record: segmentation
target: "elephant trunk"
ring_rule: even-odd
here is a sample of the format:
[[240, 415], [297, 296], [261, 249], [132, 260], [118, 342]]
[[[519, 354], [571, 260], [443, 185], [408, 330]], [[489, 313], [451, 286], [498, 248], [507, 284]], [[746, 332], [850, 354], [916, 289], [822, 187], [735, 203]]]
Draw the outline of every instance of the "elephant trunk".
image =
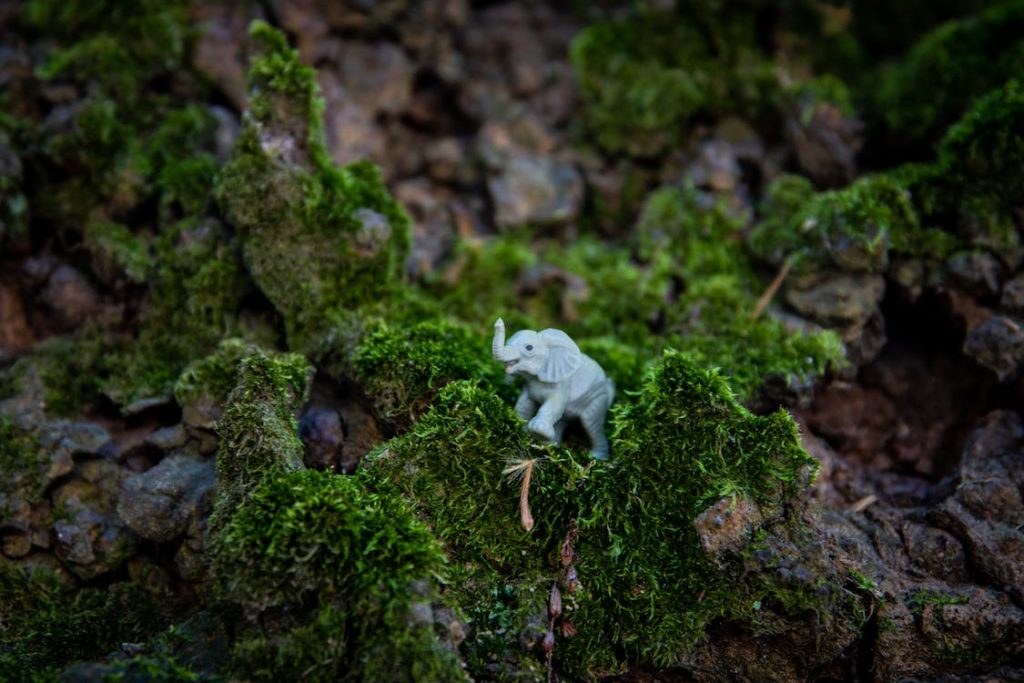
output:
[[492, 343], [492, 354], [495, 360], [503, 362], [508, 360], [504, 352], [505, 336], [504, 321], [500, 318], [494, 324], [494, 335]]

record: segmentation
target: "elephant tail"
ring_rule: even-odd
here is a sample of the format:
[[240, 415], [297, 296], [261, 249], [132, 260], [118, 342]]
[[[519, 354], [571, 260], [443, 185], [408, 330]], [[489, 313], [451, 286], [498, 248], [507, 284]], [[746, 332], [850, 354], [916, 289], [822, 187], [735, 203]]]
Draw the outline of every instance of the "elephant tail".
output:
[[608, 399], [608, 403], [609, 407], [614, 401], [615, 395], [615, 385], [612, 379], [607, 378], [605, 382]]

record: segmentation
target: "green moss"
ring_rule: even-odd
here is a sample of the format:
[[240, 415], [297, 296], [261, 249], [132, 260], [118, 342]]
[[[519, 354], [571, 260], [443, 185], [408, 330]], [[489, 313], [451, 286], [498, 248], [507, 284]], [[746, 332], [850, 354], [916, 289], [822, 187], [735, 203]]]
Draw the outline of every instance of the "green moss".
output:
[[92, 221], [86, 227], [83, 237], [95, 264], [108, 263], [111, 270], [122, 273], [134, 282], [144, 283], [153, 266], [153, 262], [146, 242], [132, 233], [130, 229], [122, 224], [106, 221]]
[[[582, 452], [532, 445], [508, 403], [475, 382], [453, 382], [440, 391], [429, 412], [406, 434], [390, 441], [365, 461], [360, 474], [374, 491], [405, 494], [443, 542], [452, 571], [446, 595], [470, 617], [470, 639], [461, 647], [472, 674], [508, 665], [526, 672], [543, 660], [520, 650], [518, 643], [537, 643], [546, 626], [543, 609], [551, 584], [563, 577], [561, 546], [572, 525], [579, 525], [574, 557], [581, 587], [574, 593], [563, 592], [567, 612], [579, 634], [556, 642], [556, 667], [586, 677], [621, 671], [627, 662], [660, 666], [676, 663], [702, 636], [709, 621], [724, 616], [750, 622], [749, 604], [763, 598], [765, 610], [796, 614], [809, 608], [827, 614], [837, 596], [826, 564], [813, 564], [814, 553], [804, 552], [799, 534], [780, 528], [783, 504], [803, 488], [816, 465], [801, 448], [795, 424], [784, 412], [758, 418], [739, 406], [721, 375], [700, 368], [673, 351], [652, 367], [636, 402], [617, 404], [612, 424], [612, 461], [595, 463]], [[773, 531], [772, 559], [738, 572], [718, 566], [704, 555], [692, 522], [706, 507], [727, 496], [745, 496], [756, 502]], [[535, 459], [528, 500], [536, 526], [528, 532], [519, 524], [520, 483], [502, 472], [526, 459]], [[807, 580], [784, 578], [795, 563], [808, 562]]]
[[401, 498], [366, 494], [356, 479], [320, 472], [307, 471], [268, 475], [243, 501], [220, 536], [213, 566], [226, 596], [256, 611], [272, 615], [285, 608], [290, 616], [278, 622], [284, 628], [263, 628], [242, 639], [235, 651], [237, 670], [248, 679], [261, 680], [302, 675], [313, 680], [336, 680], [343, 674], [354, 680], [410, 681], [465, 681], [456, 656], [441, 645], [430, 622], [421, 623], [411, 617], [416, 602], [429, 603], [433, 595], [421, 586], [443, 572], [444, 558], [429, 530], [415, 519]]
[[289, 48], [283, 34], [258, 21], [250, 29], [258, 50], [249, 72], [250, 104], [234, 154], [217, 181], [217, 195], [222, 208], [240, 234], [245, 260], [256, 283], [285, 319], [291, 347], [308, 350], [322, 339], [334, 311], [350, 311], [388, 298], [401, 283], [405, 257], [410, 241], [410, 219], [385, 189], [378, 170], [368, 162], [357, 162], [341, 168], [334, 167], [327, 157], [321, 121], [322, 104], [312, 69], [301, 65], [296, 51]]
[[116, 584], [108, 588], [86, 588], [73, 593], [64, 588], [57, 577], [45, 570], [28, 571], [0, 561], [0, 603], [6, 606], [0, 625], [5, 647], [0, 650], [0, 678], [7, 680], [39, 681], [55, 679], [61, 667], [77, 660], [103, 657], [123, 643], [143, 640], [166, 625], [171, 607], [163, 597], [159, 606], [155, 597], [129, 583]]
[[[540, 660], [519, 650], [519, 638], [536, 643], [543, 632], [544, 601], [557, 574], [557, 550], [580, 503], [581, 489], [591, 469], [605, 466], [591, 461], [584, 451], [577, 455], [562, 449], [541, 448], [532, 444], [509, 403], [489, 388], [470, 381], [454, 381], [442, 389], [428, 412], [408, 433], [391, 441], [365, 460], [359, 476], [366, 479], [371, 490], [407, 496], [443, 544], [450, 561], [447, 596], [462, 609], [469, 621], [470, 638], [461, 649], [477, 676], [490, 664], [526, 671], [536, 670]], [[529, 499], [536, 526], [529, 533], [520, 525], [519, 482], [503, 473], [507, 466], [532, 458], [538, 459], [532, 475]]]
[[207, 400], [216, 405], [224, 405], [232, 389], [237, 385], [241, 360], [258, 352], [258, 348], [250, 343], [238, 338], [230, 338], [222, 341], [217, 347], [215, 352], [190, 364], [181, 374], [174, 384], [174, 399], [182, 406], [202, 400]]
[[906, 60], [885, 73], [877, 85], [877, 108], [893, 131], [910, 140], [934, 138], [948, 125], [961, 116], [974, 100], [1021, 73], [1024, 61], [1024, 2], [1012, 0], [992, 7], [976, 16], [948, 22], [935, 29], [914, 46]]
[[60, 48], [40, 71], [44, 78], [66, 75], [96, 83], [106, 92], [121, 97], [134, 97], [139, 95], [149, 80], [174, 68], [185, 57], [187, 14], [188, 3], [182, 0], [163, 2], [148, 0], [127, 6], [115, 0], [96, 2], [81, 0], [62, 2], [58, 0], [31, 0], [25, 6], [25, 15], [29, 26], [42, 31], [60, 44]]
[[407, 327], [382, 324], [367, 334], [357, 350], [354, 359], [356, 377], [364, 391], [373, 403], [376, 413], [385, 420], [405, 426], [424, 412], [437, 391], [445, 384], [453, 380], [485, 378], [498, 385], [504, 374], [501, 365], [490, 358], [488, 337], [477, 329], [444, 321], [425, 321]]
[[912, 611], [916, 616], [920, 616], [926, 606], [938, 606], [966, 604], [968, 598], [963, 595], [951, 594], [928, 590], [921, 590], [913, 593], [910, 597], [908, 603]]
[[[945, 178], [947, 183], [960, 186], [960, 191], [991, 212], [1007, 214], [1024, 194], [1024, 183], [1018, 170], [1024, 165], [1024, 137], [1020, 133], [1020, 122], [1024, 116], [1024, 90], [1019, 81], [1012, 80], [979, 99], [963, 118], [947, 132], [939, 148], [938, 166], [953, 176]], [[1024, 4], [1021, 4], [1021, 29], [1024, 30]], [[1021, 57], [1024, 61], [1024, 38], [1021, 42]]]
[[[42, 497], [45, 472], [48, 463], [34, 437], [31, 433], [17, 427], [7, 417], [0, 417], [0, 496], [14, 494], [22, 496], [31, 502], [36, 502]], [[0, 502], [0, 517], [4, 506]]]
[[221, 439], [217, 460], [217, 499], [214, 514], [215, 526], [227, 522], [237, 507], [263, 478], [273, 473], [294, 471], [303, 468], [303, 447], [297, 436], [296, 412], [307, 399], [313, 370], [304, 358], [296, 354], [268, 354], [258, 351], [239, 360], [238, 382], [230, 394], [217, 429]]
[[684, 125], [698, 112], [721, 113], [743, 103], [755, 109], [771, 97], [777, 85], [767, 61], [754, 48], [753, 26], [742, 19], [740, 13], [718, 16], [706, 5], [693, 5], [676, 15], [665, 13], [640, 13], [629, 18], [595, 24], [584, 29], [571, 44], [570, 57], [576, 70], [587, 125], [598, 145], [611, 152], [624, 152], [644, 156], [658, 153], [678, 141]]
[[213, 521], [212, 558], [214, 576], [224, 598], [241, 606], [255, 620], [236, 630], [231, 665], [240, 677], [257, 680], [303, 677], [315, 680], [337, 680], [342, 674], [356, 680], [463, 681], [456, 655], [444, 648], [429, 622], [413, 619], [421, 603], [427, 606], [437, 597], [431, 583], [443, 573], [444, 559], [430, 531], [413, 517], [407, 503], [397, 496], [368, 494], [356, 478], [303, 470], [295, 413], [307, 396], [311, 368], [301, 356], [290, 354], [270, 356], [257, 351], [242, 360], [237, 382], [218, 427], [222, 438], [217, 460], [218, 494]]

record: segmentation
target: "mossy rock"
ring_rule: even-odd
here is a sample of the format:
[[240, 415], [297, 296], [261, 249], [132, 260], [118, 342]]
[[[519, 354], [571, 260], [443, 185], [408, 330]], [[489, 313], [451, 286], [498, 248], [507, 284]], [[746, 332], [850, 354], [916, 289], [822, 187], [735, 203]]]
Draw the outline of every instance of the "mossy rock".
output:
[[264, 23], [255, 21], [250, 32], [257, 51], [249, 71], [250, 104], [234, 153], [220, 174], [216, 190], [220, 205], [240, 234], [245, 261], [254, 281], [284, 318], [291, 348], [310, 350], [327, 334], [333, 311], [352, 311], [387, 298], [401, 285], [405, 257], [410, 243], [410, 219], [385, 188], [378, 169], [368, 162], [356, 162], [340, 169], [331, 163], [326, 150], [321, 116], [323, 107], [313, 69], [302, 65], [283, 34]]
[[[429, 412], [406, 434], [385, 444], [365, 462], [360, 474], [374, 492], [405, 494], [442, 542], [453, 572], [445, 595], [470, 618], [470, 639], [461, 647], [472, 674], [513, 660], [517, 671], [541, 670], [542, 652], [524, 653], [520, 644], [537, 646], [547, 628], [546, 599], [553, 583], [561, 583], [566, 617], [575, 626], [575, 638], [556, 637], [555, 668], [588, 678], [620, 671], [629, 665], [669, 666], [681, 663], [713, 619], [761, 620], [748, 609], [761, 595], [778, 595], [783, 614], [830, 610], [837, 592], [780, 582], [754, 568], [746, 577], [725, 568], [729, 562], [707, 556], [693, 522], [705, 509], [729, 497], [753, 501], [760, 511], [757, 523], [737, 538], [737, 559], [757, 528], [766, 527], [786, 537], [801, 524], [784, 510], [813, 475], [816, 464], [802, 449], [795, 424], [784, 411], [758, 418], [740, 406], [720, 374], [700, 368], [680, 353], [669, 352], [649, 370], [637, 400], [613, 408], [611, 461], [591, 461], [585, 452], [533, 445], [507, 402], [476, 382], [452, 382], [441, 391]], [[529, 532], [520, 522], [521, 482], [512, 475], [523, 471], [532, 460], [528, 502], [535, 524]], [[817, 564], [811, 584], [826, 586], [833, 580], [825, 564]], [[570, 594], [564, 558], [578, 571], [578, 583]]]

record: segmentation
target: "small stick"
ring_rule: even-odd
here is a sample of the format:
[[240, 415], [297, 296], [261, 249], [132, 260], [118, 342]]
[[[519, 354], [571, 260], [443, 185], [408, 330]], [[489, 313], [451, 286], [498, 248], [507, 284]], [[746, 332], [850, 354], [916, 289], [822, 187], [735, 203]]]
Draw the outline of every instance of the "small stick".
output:
[[757, 319], [763, 312], [778, 291], [790, 271], [792, 265], [793, 259], [787, 259], [784, 263], [775, 277], [758, 300], [752, 314], [752, 319]]
[[520, 496], [520, 518], [521, 524], [525, 530], [531, 531], [534, 526], [534, 520], [529, 505], [528, 496], [534, 460], [528, 460], [526, 462]]

